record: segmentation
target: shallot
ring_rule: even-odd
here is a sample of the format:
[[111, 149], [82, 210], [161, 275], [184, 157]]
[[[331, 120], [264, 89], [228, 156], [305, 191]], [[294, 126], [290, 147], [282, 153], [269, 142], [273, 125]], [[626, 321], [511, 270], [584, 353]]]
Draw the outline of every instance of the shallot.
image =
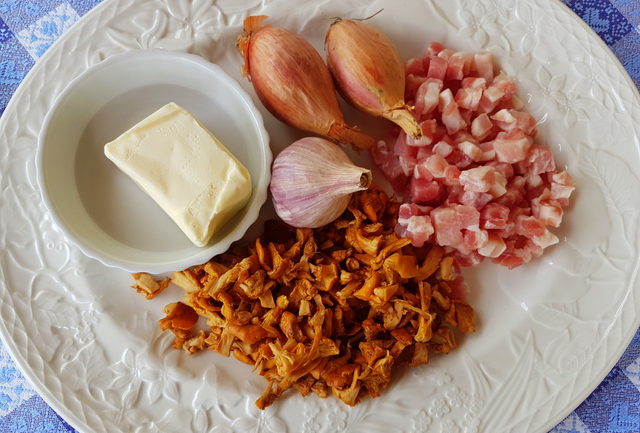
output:
[[300, 36], [281, 28], [260, 24], [268, 17], [264, 16], [250, 16], [244, 22], [244, 33], [237, 38], [237, 47], [245, 61], [243, 69], [244, 75], [249, 77], [258, 96], [266, 108], [281, 121], [297, 128], [324, 136], [339, 142], [349, 143], [360, 149], [370, 148], [375, 142], [371, 137], [346, 125], [338, 101], [334, 85], [329, 70], [319, 54], [312, 45]]
[[414, 117], [412, 108], [407, 105], [404, 100], [405, 84], [405, 75], [404, 66], [394, 45], [383, 33], [371, 26], [355, 20], [338, 20], [332, 24], [326, 36], [325, 45], [328, 65], [340, 92], [346, 100], [359, 109], [375, 116], [384, 117], [399, 125], [411, 137], [420, 138], [422, 134], [421, 128]]

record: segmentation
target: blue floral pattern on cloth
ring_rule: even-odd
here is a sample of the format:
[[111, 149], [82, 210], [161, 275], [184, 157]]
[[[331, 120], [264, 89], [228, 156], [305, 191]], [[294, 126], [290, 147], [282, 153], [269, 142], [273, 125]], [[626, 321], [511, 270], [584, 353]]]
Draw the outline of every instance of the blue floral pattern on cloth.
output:
[[0, 57], [0, 115], [3, 113], [12, 95], [34, 63], [33, 59], [29, 55], [12, 33], [11, 36], [0, 41], [0, 51], [2, 54]]
[[3, 43], [7, 41], [13, 37], [13, 34], [5, 22], [0, 18], [0, 43]]
[[[635, 85], [640, 88], [640, 31], [633, 31], [610, 47], [618, 57], [634, 81]], [[640, 30], [640, 25], [638, 27]]]
[[35, 393], [27, 381], [16, 369], [12, 359], [3, 347], [0, 347], [0, 417], [4, 417], [10, 413], [19, 406], [33, 397]]
[[20, 31], [16, 35], [19, 40], [32, 57], [36, 59], [43, 55], [50, 46], [68, 29], [79, 19], [79, 15], [72, 7], [69, 3], [62, 3], [55, 9], [49, 12], [40, 18], [34, 23]]
[[637, 28], [640, 26], [640, 7], [638, 4], [637, 0], [611, 0], [611, 2], [631, 24]]
[[0, 418], [0, 432], [23, 433], [50, 433], [75, 432], [75, 430], [59, 416], [38, 396], [35, 396], [25, 402], [5, 417]]
[[[99, 4], [102, 0], [0, 0], [0, 115], [3, 113], [11, 97], [37, 59], [42, 56], [51, 45], [83, 15]], [[638, 332], [620, 360], [594, 392], [572, 413], [553, 429], [550, 433], [640, 433], [640, 332]], [[607, 43], [620, 60], [638, 87], [640, 87], [640, 0], [562, 0], [575, 12]], [[75, 431], [48, 406], [34, 391], [19, 371], [5, 349], [0, 344], [0, 433], [62, 433]]]
[[[620, 366], [615, 366], [605, 379], [592, 394], [575, 412], [592, 432], [633, 433], [640, 432], [640, 396], [637, 389], [624, 373]], [[602, 408], [607, 408], [607, 416], [603, 416]]]
[[69, 2], [74, 9], [81, 15], [83, 15], [92, 9], [103, 0], [69, 0]]
[[630, 32], [634, 30], [633, 26], [617, 8], [607, 0], [574, 0], [567, 3], [582, 19], [586, 21], [607, 44], [610, 45], [615, 43]]
[[38, 0], [0, 0], [0, 14], [10, 28], [16, 33], [31, 24], [44, 15], [59, 5], [62, 1]]
[[553, 433], [589, 433], [589, 430], [575, 412], [574, 412], [562, 421], [553, 431]]

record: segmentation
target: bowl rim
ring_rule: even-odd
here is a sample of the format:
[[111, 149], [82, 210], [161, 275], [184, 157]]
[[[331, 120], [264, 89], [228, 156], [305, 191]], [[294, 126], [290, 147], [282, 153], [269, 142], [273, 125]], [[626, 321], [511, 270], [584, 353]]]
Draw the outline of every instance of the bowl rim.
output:
[[[236, 80], [229, 75], [219, 66], [198, 55], [188, 53], [158, 49], [142, 49], [129, 51], [111, 56], [88, 68], [72, 79], [66, 87], [54, 99], [45, 117], [38, 137], [35, 157], [36, 179], [43, 202], [55, 226], [60, 229], [67, 241], [76, 246], [85, 255], [109, 267], [121, 269], [128, 272], [145, 272], [153, 274], [163, 274], [188, 268], [205, 262], [214, 256], [226, 252], [232, 243], [241, 239], [253, 223], [258, 219], [260, 211], [267, 199], [273, 156], [270, 146], [270, 136], [265, 127], [263, 117], [248, 92], [244, 90]], [[115, 64], [133, 59], [140, 60], [151, 57], [159, 57], [172, 58], [193, 63], [196, 67], [203, 67], [210, 73], [217, 76], [224, 84], [237, 93], [248, 109], [258, 134], [260, 144], [264, 153], [262, 171], [254, 183], [260, 188], [253, 188], [252, 197], [243, 209], [246, 213], [239, 223], [223, 238], [217, 243], [204, 247], [198, 252], [187, 257], [159, 263], [155, 262], [135, 262], [119, 258], [82, 240], [63, 222], [50, 199], [44, 173], [44, 154], [45, 140], [54, 117], [63, 101], [86, 79], [97, 72], [111, 67]]]

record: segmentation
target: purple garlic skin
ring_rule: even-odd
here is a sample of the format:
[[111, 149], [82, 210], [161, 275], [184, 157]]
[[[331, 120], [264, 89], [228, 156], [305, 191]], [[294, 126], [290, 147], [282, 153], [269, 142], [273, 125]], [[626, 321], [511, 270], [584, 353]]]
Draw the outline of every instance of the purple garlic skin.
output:
[[330, 223], [336, 219], [345, 211], [354, 192], [368, 189], [372, 181], [371, 171], [354, 165], [345, 152], [337, 145], [327, 140], [316, 137], [307, 137], [294, 142], [277, 156], [273, 164], [270, 188], [276, 213], [286, 223], [297, 228], [318, 228]]

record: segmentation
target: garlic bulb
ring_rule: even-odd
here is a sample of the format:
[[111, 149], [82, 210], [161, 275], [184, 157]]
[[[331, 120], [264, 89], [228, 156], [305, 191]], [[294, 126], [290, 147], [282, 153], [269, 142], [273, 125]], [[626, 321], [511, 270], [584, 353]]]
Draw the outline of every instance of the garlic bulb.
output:
[[273, 198], [273, 202], [278, 216], [289, 225], [300, 228], [316, 228], [327, 224], [338, 218], [347, 208], [352, 193], [370, 188], [372, 175], [370, 170], [355, 166], [344, 151], [337, 145], [324, 139], [316, 137], [307, 137], [294, 142], [277, 156], [273, 164], [270, 188]]

